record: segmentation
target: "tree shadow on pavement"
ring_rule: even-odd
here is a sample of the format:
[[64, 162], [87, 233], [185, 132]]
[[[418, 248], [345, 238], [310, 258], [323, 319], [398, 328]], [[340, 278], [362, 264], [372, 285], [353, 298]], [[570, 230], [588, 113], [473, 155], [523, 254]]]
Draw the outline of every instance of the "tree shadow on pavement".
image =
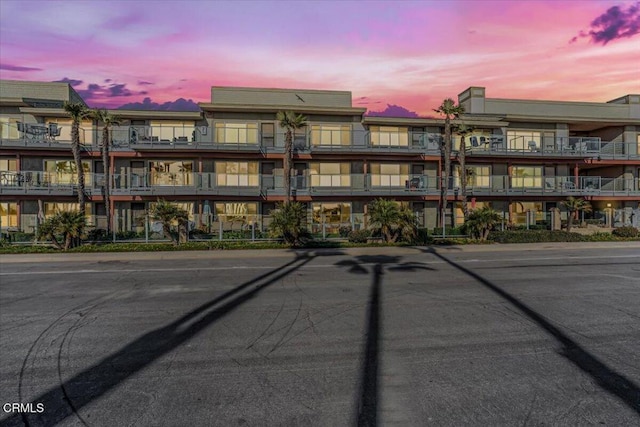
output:
[[421, 263], [411, 262], [400, 263], [402, 257], [394, 256], [368, 256], [356, 256], [355, 259], [339, 261], [336, 265], [348, 268], [350, 273], [366, 275], [370, 273], [366, 266], [373, 266], [371, 271], [372, 277], [368, 308], [366, 332], [367, 336], [364, 351], [364, 356], [361, 369], [361, 379], [357, 405], [356, 421], [359, 427], [372, 427], [378, 425], [379, 387], [380, 364], [379, 359], [380, 353], [379, 344], [382, 331], [381, 318], [382, 312], [380, 300], [380, 290], [385, 268], [389, 271], [403, 271], [434, 270]]
[[629, 379], [613, 370], [573, 340], [540, 314], [524, 303], [503, 289], [473, 271], [461, 265], [439, 253], [433, 248], [419, 250], [433, 255], [471, 277], [490, 290], [511, 304], [536, 324], [547, 332], [563, 346], [559, 352], [576, 366], [595, 380], [600, 387], [618, 398], [634, 411], [640, 414], [640, 387]]
[[45, 413], [15, 414], [1, 421], [0, 427], [21, 425], [32, 426], [48, 426], [57, 424], [74, 414], [80, 424], [88, 425], [78, 410], [104, 395], [129, 377], [153, 363], [157, 359], [178, 347], [217, 321], [257, 295], [261, 291], [307, 264], [318, 256], [335, 256], [343, 253], [335, 251], [296, 252], [296, 258], [285, 264], [240, 285], [205, 303], [169, 324], [147, 333], [104, 358], [95, 364], [31, 400], [31, 402], [44, 404]]

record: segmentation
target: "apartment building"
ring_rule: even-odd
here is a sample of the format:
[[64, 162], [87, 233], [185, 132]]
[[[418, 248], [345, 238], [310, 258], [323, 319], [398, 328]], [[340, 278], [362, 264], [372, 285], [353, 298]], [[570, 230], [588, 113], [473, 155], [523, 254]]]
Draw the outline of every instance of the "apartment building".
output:
[[[80, 132], [90, 224], [104, 229], [106, 209], [110, 209], [117, 231], [141, 231], [148, 207], [160, 198], [177, 202], [189, 212], [194, 228], [211, 228], [214, 223], [266, 226], [270, 212], [285, 198], [283, 187], [284, 132], [276, 120], [277, 111], [294, 111], [307, 117], [307, 126], [295, 133], [292, 190], [293, 199], [306, 204], [313, 230], [333, 231], [342, 225], [366, 227], [368, 202], [378, 197], [392, 198], [410, 206], [423, 227], [433, 228], [441, 224], [439, 204], [440, 185], [450, 186], [445, 222], [449, 226], [461, 223], [459, 167], [447, 180], [440, 180], [440, 146], [444, 129], [443, 119], [374, 117], [365, 115], [366, 109], [353, 107], [351, 92], [337, 91], [211, 87], [211, 102], [201, 103], [199, 112], [113, 110], [121, 122], [112, 129], [110, 162], [111, 206], [104, 206], [104, 172], [100, 154], [100, 126], [89, 120], [82, 122]], [[640, 95], [628, 95], [606, 103], [561, 102], [485, 98], [485, 88], [471, 87], [458, 96], [467, 113], [459, 120], [474, 129], [465, 139], [467, 158], [467, 197], [470, 208], [488, 205], [503, 213], [506, 223], [530, 223], [543, 220], [549, 211], [570, 195], [589, 199], [597, 211], [610, 212], [607, 222], [637, 224], [640, 199]], [[43, 218], [59, 210], [77, 210], [76, 172], [70, 149], [71, 121], [62, 108], [64, 101], [84, 102], [68, 83], [0, 81], [0, 227], [32, 231]], [[452, 160], [455, 166], [461, 145], [461, 136], [455, 135], [455, 149]]]

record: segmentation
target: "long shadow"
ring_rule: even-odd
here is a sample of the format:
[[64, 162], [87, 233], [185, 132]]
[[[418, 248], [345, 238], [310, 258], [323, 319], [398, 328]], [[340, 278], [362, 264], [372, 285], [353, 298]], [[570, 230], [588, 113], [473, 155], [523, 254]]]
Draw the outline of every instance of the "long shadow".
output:
[[[248, 281], [200, 306], [167, 325], [149, 332], [123, 347], [61, 384], [32, 399], [31, 402], [44, 404], [45, 412], [38, 414], [15, 414], [0, 422], [1, 427], [23, 425], [30, 426], [47, 426], [54, 425], [75, 414], [80, 424], [87, 425], [78, 410], [100, 397], [137, 372], [149, 365], [154, 361], [182, 344], [224, 316], [232, 312], [242, 304], [255, 297], [260, 291], [302, 267], [318, 256], [338, 255], [337, 251], [319, 254], [306, 252], [297, 254], [295, 259], [290, 262]], [[248, 288], [255, 286], [214, 309], [216, 305]]]
[[381, 316], [380, 291], [385, 265], [391, 271], [414, 271], [419, 269], [432, 270], [431, 268], [419, 263], [400, 263], [401, 257], [380, 256], [358, 256], [353, 260], [346, 260], [340, 261], [335, 265], [349, 267], [350, 272], [357, 274], [368, 274], [368, 270], [363, 266], [373, 264], [372, 279], [367, 316], [367, 334], [361, 371], [361, 379], [358, 399], [356, 419], [358, 427], [373, 427], [378, 425], [379, 387], [379, 378], [380, 374], [379, 363], [380, 350], [379, 346], [381, 331]]
[[640, 414], [640, 388], [635, 383], [606, 365], [534, 310], [504, 290], [483, 277], [440, 254], [432, 248], [420, 249], [435, 256], [468, 275], [510, 303], [555, 338], [562, 346], [560, 353], [580, 369], [590, 376], [605, 390], [618, 398], [634, 411]]

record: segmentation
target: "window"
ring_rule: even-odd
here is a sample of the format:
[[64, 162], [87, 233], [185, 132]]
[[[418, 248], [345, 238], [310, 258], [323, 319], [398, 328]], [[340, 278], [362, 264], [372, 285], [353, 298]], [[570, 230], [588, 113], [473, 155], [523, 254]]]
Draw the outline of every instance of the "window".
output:
[[250, 202], [216, 202], [215, 207], [216, 215], [223, 221], [234, 222], [253, 223], [257, 221], [258, 203]]
[[[49, 184], [64, 185], [71, 185], [77, 183], [76, 162], [72, 160], [44, 160], [44, 167]], [[82, 164], [85, 180], [85, 185], [88, 186], [92, 184], [92, 176], [90, 173], [90, 162], [84, 160]]]
[[312, 187], [342, 187], [351, 185], [350, 167], [350, 163], [311, 163], [309, 171]]
[[351, 220], [351, 203], [312, 203], [312, 219], [313, 223], [320, 224], [324, 223], [329, 224], [349, 223]]
[[257, 144], [258, 140], [257, 123], [215, 123], [216, 143], [221, 144]]
[[17, 123], [19, 120], [14, 118], [4, 117], [0, 117], [0, 138], [5, 139], [16, 139], [20, 138], [20, 133], [18, 132], [18, 128]]
[[312, 145], [317, 146], [330, 145], [347, 146], [351, 144], [351, 134], [349, 125], [311, 125], [311, 131]]
[[544, 216], [543, 203], [541, 202], [512, 202], [513, 216], [513, 222], [517, 224], [527, 224], [527, 212], [529, 212], [530, 217], [530, 221], [540, 221], [544, 220]]
[[4, 202], [0, 204], [0, 226], [3, 230], [9, 227], [18, 227], [17, 203], [8, 203]]
[[527, 151], [540, 151], [542, 148], [542, 133], [535, 131], [507, 131], [507, 146], [508, 150]]
[[44, 202], [44, 213], [46, 217], [54, 215], [61, 212], [79, 212], [79, 204], [71, 202], [72, 203], [60, 202]]
[[[490, 187], [491, 171], [491, 166], [485, 166], [467, 165], [466, 168], [467, 171], [466, 182], [467, 187], [484, 188]], [[461, 173], [459, 166], [456, 166], [456, 186], [459, 186], [459, 181]]]
[[188, 121], [151, 121], [151, 132], [152, 140], [167, 141], [182, 141], [184, 142], [191, 141], [193, 137], [195, 129], [194, 122]]
[[409, 178], [409, 164], [397, 164], [371, 163], [370, 167], [371, 185], [375, 187], [377, 186], [388, 187], [404, 187]]
[[[57, 118], [45, 118], [45, 123], [49, 124], [53, 123], [57, 124], [60, 135], [55, 138], [56, 141], [66, 143], [71, 143], [71, 135], [72, 121], [71, 119]], [[84, 120], [80, 122], [79, 133], [80, 144], [92, 145], [94, 141], [94, 128], [92, 120]], [[97, 132], [98, 138], [101, 139], [101, 132]]]
[[0, 171], [17, 171], [17, 160], [12, 158], [0, 158]]
[[371, 138], [371, 142], [372, 146], [408, 146], [409, 140], [408, 128], [404, 127], [380, 126], [370, 126]]
[[[187, 212], [189, 221], [194, 221], [194, 202], [179, 202], [173, 201], [175, 202], [171, 202], [172, 205]], [[142, 218], [145, 216], [144, 209], [140, 210], [135, 207], [136, 203], [132, 203], [131, 207], [134, 214], [139, 212], [139, 217]], [[150, 211], [156, 204], [156, 202], [150, 202], [149, 207]], [[171, 225], [177, 226], [179, 222], [175, 221]]]
[[514, 166], [512, 171], [511, 184], [511, 188], [542, 188], [542, 181], [543, 167]]
[[215, 163], [216, 177], [216, 182], [218, 186], [256, 187], [259, 185], [258, 162], [247, 162], [224, 161]]
[[193, 172], [193, 161], [149, 161], [150, 179], [150, 185], [157, 186], [190, 186], [194, 185]]

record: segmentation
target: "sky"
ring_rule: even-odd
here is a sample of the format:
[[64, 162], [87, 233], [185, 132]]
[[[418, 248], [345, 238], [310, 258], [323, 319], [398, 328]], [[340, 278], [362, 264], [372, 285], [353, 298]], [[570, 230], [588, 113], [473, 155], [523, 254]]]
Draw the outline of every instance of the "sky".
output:
[[91, 107], [185, 109], [197, 102], [210, 102], [210, 86], [228, 86], [347, 90], [353, 92], [353, 105], [386, 116], [433, 116], [433, 110], [447, 97], [454, 98], [469, 86], [484, 86], [489, 98], [520, 98], [604, 102], [629, 93], [640, 93], [640, 2], [608, 0], [575, 1], [353, 1], [168, 1], [137, 0], [117, 1], [50, 1], [0, 0], [0, 79], [70, 82]]

